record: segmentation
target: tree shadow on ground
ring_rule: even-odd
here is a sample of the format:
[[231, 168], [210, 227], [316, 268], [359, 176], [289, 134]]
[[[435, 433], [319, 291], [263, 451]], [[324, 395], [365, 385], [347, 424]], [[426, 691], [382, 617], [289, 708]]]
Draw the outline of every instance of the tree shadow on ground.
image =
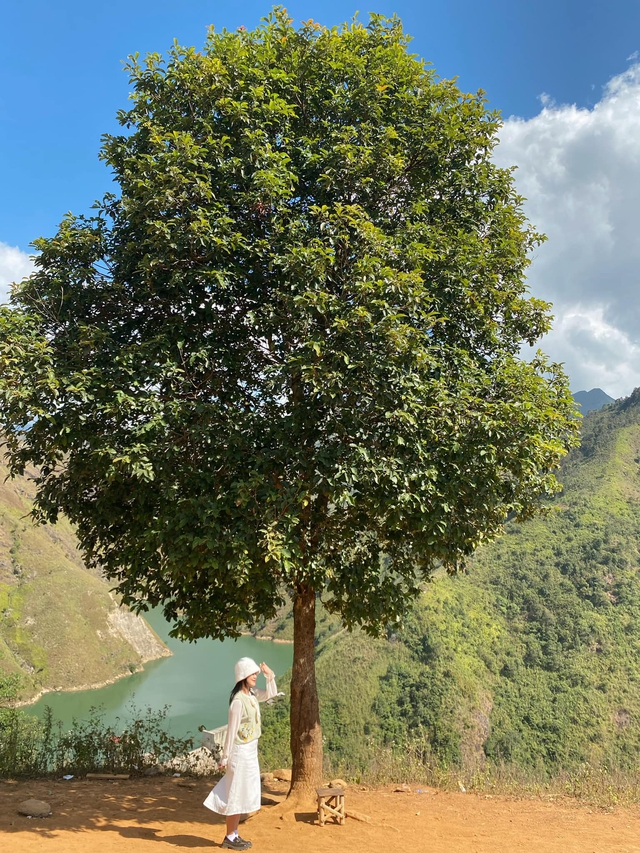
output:
[[[117, 835], [127, 843], [137, 840], [163, 842], [167, 847], [158, 846], [157, 851], [173, 849], [209, 850], [220, 848], [225, 832], [225, 818], [212, 812], [203, 806], [203, 802], [218, 778], [156, 777], [126, 780], [40, 779], [25, 781], [0, 780], [0, 833], [27, 832], [42, 839], [54, 839], [67, 832], [80, 833], [91, 831]], [[52, 814], [47, 818], [30, 820], [17, 814], [17, 805], [30, 797], [50, 803]], [[276, 783], [263, 784], [264, 805], [261, 814], [277, 808], [286, 797], [289, 785]], [[288, 819], [312, 825], [316, 816], [314, 812], [294, 806]]]
[[178, 835], [157, 835], [162, 832], [162, 828], [140, 827], [124, 827], [113, 824], [107, 824], [96, 828], [100, 831], [113, 832], [117, 833], [124, 839], [141, 839], [160, 842], [182, 848], [196, 849], [197, 848], [214, 848], [221, 847], [221, 843], [200, 836], [184, 834]]
[[[209, 778], [191, 779], [177, 779], [164, 777], [159, 779], [134, 779], [126, 781], [91, 781], [79, 779], [72, 782], [42, 779], [0, 784], [0, 832], [29, 831], [43, 839], [57, 837], [60, 832], [80, 833], [89, 830], [118, 833], [124, 839], [144, 839], [161, 841], [175, 847], [196, 849], [219, 848], [224, 836], [225, 818], [210, 811], [201, 804], [217, 780]], [[30, 820], [17, 814], [18, 803], [30, 798], [43, 800], [50, 804], [53, 813], [47, 818]], [[176, 833], [176, 824], [183, 824], [185, 831]], [[269, 791], [283, 796], [284, 791]]]

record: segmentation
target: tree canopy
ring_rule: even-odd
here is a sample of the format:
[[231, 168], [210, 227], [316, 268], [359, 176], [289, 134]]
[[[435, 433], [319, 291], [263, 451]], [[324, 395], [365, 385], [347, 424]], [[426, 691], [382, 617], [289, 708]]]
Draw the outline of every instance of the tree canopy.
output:
[[288, 590], [299, 607], [292, 690], [299, 690], [293, 755], [316, 724], [301, 706], [313, 695], [313, 609], [316, 595], [345, 622], [375, 633], [404, 613], [438, 564], [454, 571], [480, 542], [498, 535], [508, 514], [527, 518], [557, 486], [553, 471], [576, 435], [573, 403], [563, 371], [539, 354], [527, 363], [519, 353], [550, 329], [549, 305], [527, 294], [524, 271], [541, 237], [527, 222], [510, 173], [491, 161], [501, 122], [480, 93], [468, 96], [410, 53], [399, 19], [379, 16], [330, 29], [309, 21], [298, 27], [278, 8], [253, 31], [210, 32], [202, 51], [175, 45], [167, 56], [131, 57], [132, 105], [118, 116], [124, 132], [104, 137], [101, 156], [112, 171], [118, 191], [104, 196], [92, 217], [65, 217], [56, 236], [37, 240], [36, 271], [13, 291], [13, 306], [0, 312], [0, 401], [12, 471], [38, 465], [36, 515], [52, 521], [63, 511], [75, 524], [86, 557], [114, 580], [125, 601], [137, 608], [161, 604], [183, 638], [236, 636], [245, 625], [272, 615]]

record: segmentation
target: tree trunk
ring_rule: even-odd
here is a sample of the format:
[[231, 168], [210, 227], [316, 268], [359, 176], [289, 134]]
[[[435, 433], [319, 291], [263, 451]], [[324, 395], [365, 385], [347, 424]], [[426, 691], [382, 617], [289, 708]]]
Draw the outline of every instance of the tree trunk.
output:
[[315, 790], [322, 782], [322, 735], [319, 716], [319, 707], [315, 671], [315, 615], [316, 597], [313, 589], [303, 586], [298, 588], [294, 600], [294, 636], [290, 720], [292, 764], [292, 782], [290, 794], [315, 795]]

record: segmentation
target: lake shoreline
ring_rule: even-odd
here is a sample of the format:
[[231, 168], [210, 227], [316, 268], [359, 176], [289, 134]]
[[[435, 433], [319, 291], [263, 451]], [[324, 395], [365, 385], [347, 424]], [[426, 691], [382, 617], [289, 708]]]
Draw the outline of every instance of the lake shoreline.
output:
[[[73, 693], [100, 689], [115, 684], [120, 681], [134, 675], [144, 671], [145, 666], [142, 665], [132, 672], [128, 671], [98, 683], [85, 685], [59, 688], [41, 688], [39, 692], [29, 699], [22, 699], [12, 703], [12, 707], [17, 708], [22, 708], [27, 707], [36, 703], [44, 696], [48, 694]], [[144, 663], [156, 662], [154, 661], [163, 659], [158, 658]], [[162, 657], [167, 657], [170, 655], [166, 655]]]
[[250, 632], [241, 632], [241, 636], [248, 636], [254, 639], [262, 641], [267, 641], [279, 644], [293, 645], [293, 640], [284, 639], [278, 638], [271, 636], [260, 635], [256, 635]]
[[[96, 691], [115, 684], [145, 671], [147, 663], [153, 664], [172, 656], [174, 652], [165, 645], [166, 653], [158, 658], [145, 661], [133, 672], [127, 671], [103, 681], [91, 684], [59, 688], [52, 688], [46, 687], [42, 688], [30, 698], [17, 700], [11, 704], [13, 708], [27, 708], [38, 703], [44, 697], [49, 694], [59, 695], [64, 694], [71, 694], [89, 691]], [[241, 636], [257, 640], [270, 642], [281, 645], [292, 645], [294, 641], [270, 636], [256, 636], [249, 632], [241, 632]], [[160, 638], [163, 644], [166, 642]]]

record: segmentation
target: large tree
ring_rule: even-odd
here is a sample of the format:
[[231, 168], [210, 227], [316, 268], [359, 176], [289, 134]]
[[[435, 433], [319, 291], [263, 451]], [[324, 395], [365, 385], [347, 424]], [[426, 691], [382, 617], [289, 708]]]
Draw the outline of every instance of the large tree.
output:
[[540, 354], [527, 363], [518, 354], [550, 328], [549, 305], [527, 295], [524, 270], [540, 237], [527, 223], [510, 173], [491, 161], [500, 123], [481, 94], [466, 95], [410, 53], [399, 20], [379, 17], [329, 30], [309, 21], [296, 30], [283, 10], [277, 10], [254, 31], [210, 32], [202, 51], [175, 46], [167, 55], [131, 59], [132, 105], [119, 114], [123, 135], [105, 136], [101, 156], [112, 170], [118, 191], [103, 198], [92, 217], [66, 217], [55, 237], [37, 240], [36, 272], [13, 290], [12, 305], [0, 314], [0, 405], [13, 473], [33, 462], [38, 468], [35, 516], [53, 522], [62, 511], [75, 523], [86, 558], [113, 580], [125, 602], [139, 610], [160, 604], [182, 638], [237, 636], [244, 626], [272, 616], [287, 594], [294, 601], [294, 657], [291, 687], [291, 741], [294, 789], [306, 789], [320, 781], [322, 752], [314, 662], [315, 609], [318, 598], [346, 624], [375, 633], [401, 618], [437, 565], [454, 571], [480, 543], [500, 533], [506, 516], [527, 517], [558, 487], [552, 471], [574, 438], [576, 421], [565, 375]]

